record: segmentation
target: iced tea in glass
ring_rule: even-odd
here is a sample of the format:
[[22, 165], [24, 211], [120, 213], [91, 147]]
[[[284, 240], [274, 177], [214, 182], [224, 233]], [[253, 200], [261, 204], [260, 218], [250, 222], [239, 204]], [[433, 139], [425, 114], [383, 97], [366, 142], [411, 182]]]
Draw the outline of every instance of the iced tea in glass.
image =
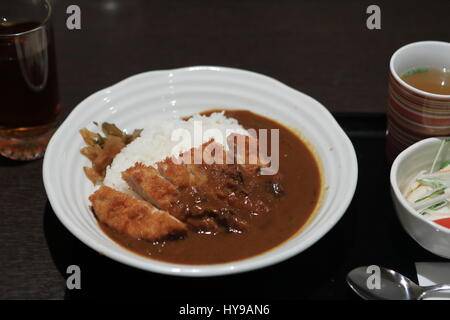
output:
[[0, 154], [5, 157], [18, 160], [30, 160], [42, 157], [48, 142], [55, 128], [60, 108], [53, 34], [50, 22], [51, 14], [50, 4], [45, 0], [0, 0]]

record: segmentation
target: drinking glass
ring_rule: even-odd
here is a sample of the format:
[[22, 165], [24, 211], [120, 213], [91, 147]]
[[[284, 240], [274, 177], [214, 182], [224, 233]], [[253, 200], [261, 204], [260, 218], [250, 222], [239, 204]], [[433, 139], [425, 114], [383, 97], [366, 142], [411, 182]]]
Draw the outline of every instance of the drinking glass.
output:
[[51, 7], [47, 0], [0, 0], [0, 154], [11, 159], [22, 160], [30, 160], [42, 157], [49, 140], [54, 131], [60, 110], [53, 34], [50, 21], [51, 15]]

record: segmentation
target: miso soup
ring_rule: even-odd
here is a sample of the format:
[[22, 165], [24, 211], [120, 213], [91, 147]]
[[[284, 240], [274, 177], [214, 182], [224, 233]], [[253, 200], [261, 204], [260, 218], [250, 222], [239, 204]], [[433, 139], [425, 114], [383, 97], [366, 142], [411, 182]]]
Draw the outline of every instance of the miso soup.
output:
[[410, 85], [420, 90], [435, 94], [446, 95], [450, 95], [450, 68], [442, 67], [444, 68], [416, 68], [409, 71], [403, 74], [402, 77], [403, 80]]

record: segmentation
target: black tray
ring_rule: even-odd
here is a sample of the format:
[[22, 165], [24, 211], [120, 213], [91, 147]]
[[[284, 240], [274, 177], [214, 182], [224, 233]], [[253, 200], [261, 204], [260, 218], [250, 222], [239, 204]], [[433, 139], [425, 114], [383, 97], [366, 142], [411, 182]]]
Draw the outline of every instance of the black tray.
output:
[[45, 221], [46, 235], [52, 255], [61, 273], [65, 276], [67, 266], [73, 264], [80, 266], [82, 273], [82, 290], [66, 290], [66, 298], [72, 299], [87, 298], [136, 298], [176, 300], [181, 301], [223, 301], [247, 299], [271, 301], [282, 299], [359, 299], [346, 284], [346, 274], [352, 269], [358, 266], [373, 264], [392, 268], [417, 281], [414, 262], [425, 261], [445, 261], [420, 247], [403, 229], [396, 216], [390, 196], [389, 173], [389, 165], [385, 159], [385, 126], [386, 120], [384, 114], [345, 114], [334, 115], [351, 139], [356, 150], [359, 166], [359, 176], [357, 189], [353, 200], [347, 212], [334, 228], [312, 247], [300, 254], [282, 263], [256, 271], [223, 277], [203, 278], [185, 278], [166, 276], [138, 270], [121, 264], [101, 255], [87, 247], [69, 233], [60, 223], [48, 205]]

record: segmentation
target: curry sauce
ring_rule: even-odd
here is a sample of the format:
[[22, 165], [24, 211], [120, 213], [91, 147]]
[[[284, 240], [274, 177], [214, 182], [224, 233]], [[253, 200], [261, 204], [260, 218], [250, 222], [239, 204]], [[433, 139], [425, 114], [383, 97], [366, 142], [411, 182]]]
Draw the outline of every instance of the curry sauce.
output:
[[[215, 264], [239, 260], [260, 254], [274, 248], [290, 238], [305, 226], [319, 205], [322, 187], [320, 168], [316, 159], [306, 143], [295, 133], [280, 123], [248, 111], [240, 110], [227, 110], [225, 116], [235, 118], [245, 129], [279, 129], [279, 169], [278, 174], [258, 177], [258, 184], [252, 188], [251, 192], [265, 201], [268, 211], [247, 217], [248, 228], [241, 232], [199, 232], [189, 229], [184, 237], [155, 242], [136, 239], [122, 234], [103, 224], [99, 223], [103, 231], [119, 244], [128, 249], [143, 256], [163, 261], [184, 264]], [[213, 110], [202, 113], [209, 114], [219, 110]], [[279, 190], [273, 190], [274, 185], [279, 186]]]

